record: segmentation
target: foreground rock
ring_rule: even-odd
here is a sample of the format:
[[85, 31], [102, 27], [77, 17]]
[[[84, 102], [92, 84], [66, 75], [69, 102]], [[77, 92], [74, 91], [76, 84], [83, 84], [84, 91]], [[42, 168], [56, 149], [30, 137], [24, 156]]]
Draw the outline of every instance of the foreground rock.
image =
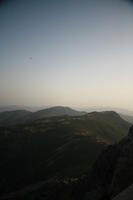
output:
[[[115, 145], [113, 145], [106, 149], [101, 155], [95, 163], [91, 173], [81, 178], [73, 193], [74, 199], [79, 200], [106, 200], [111, 199], [114, 197], [133, 183], [133, 125], [129, 130], [128, 136], [125, 137], [122, 141]], [[132, 198], [133, 200], [133, 195]]]
[[133, 198], [133, 184], [130, 186], [118, 195], [117, 196], [112, 199], [114, 200], [132, 200]]

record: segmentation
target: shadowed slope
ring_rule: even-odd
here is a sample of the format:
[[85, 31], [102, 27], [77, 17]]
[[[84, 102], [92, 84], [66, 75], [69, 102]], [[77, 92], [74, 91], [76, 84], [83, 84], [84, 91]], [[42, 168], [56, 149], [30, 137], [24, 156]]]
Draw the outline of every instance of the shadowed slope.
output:
[[93, 163], [104, 148], [108, 145], [120, 140], [125, 134], [129, 128], [130, 124], [121, 119], [116, 113], [108, 112], [103, 113], [92, 113], [81, 116], [65, 116], [45, 118], [38, 119], [32, 122], [10, 127], [0, 127], [0, 154], [1, 166], [0, 164], [1, 178], [0, 187], [1, 193], [7, 193], [11, 191], [15, 191], [31, 184], [46, 180], [52, 177], [66, 177], [70, 178], [77, 177], [89, 170]]

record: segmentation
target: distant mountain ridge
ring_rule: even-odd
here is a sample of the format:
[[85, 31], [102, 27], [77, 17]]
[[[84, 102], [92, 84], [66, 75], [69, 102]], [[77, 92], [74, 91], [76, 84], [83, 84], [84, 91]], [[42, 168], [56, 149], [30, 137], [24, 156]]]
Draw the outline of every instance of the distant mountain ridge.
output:
[[[125, 109], [114, 107], [107, 107], [103, 106], [99, 107], [101, 106], [87, 107], [88, 106], [84, 107], [84, 106], [82, 107], [72, 106], [73, 109], [76, 110], [80, 111], [84, 111], [88, 113], [96, 111], [96, 112], [100, 112], [112, 110], [118, 113], [129, 116], [133, 116], [133, 111], [131, 110]], [[41, 110], [42, 110], [54, 107], [64, 107], [66, 106], [48, 106], [44, 105], [42, 106], [15, 106], [17, 105], [1, 106], [0, 104], [0, 112], [10, 111], [21, 110], [25, 110], [29, 111], [34, 112]], [[71, 107], [71, 106], [67, 106], [67, 107]]]
[[6, 125], [12, 125], [26, 122], [30, 117], [32, 114], [32, 112], [24, 110], [17, 110], [13, 111], [10, 111], [0, 112], [0, 124], [1, 126]]
[[[87, 113], [87, 112], [82, 111], [78, 111], [73, 109], [69, 107], [57, 106], [53, 106], [55, 107], [52, 107], [44, 109], [34, 112], [29, 111], [25, 110], [17, 110], [0, 112], [0, 126], [13, 125], [17, 124], [21, 123], [20, 124], [36, 120], [43, 118], [51, 117], [66, 116], [79, 116], [86, 115]], [[93, 117], [93, 116], [98, 119], [101, 119], [106, 121], [112, 119], [120, 119], [121, 116], [124, 120], [125, 120], [131, 123], [132, 120], [128, 120], [128, 116], [122, 115], [120, 115], [114, 111], [103, 111], [99, 112], [96, 111], [88, 113], [88, 114], [88, 116]], [[115, 124], [115, 120], [114, 121]]]
[[73, 109], [69, 107], [57, 106], [53, 107], [52, 107], [38, 111], [34, 113], [37, 117], [46, 117], [61, 116], [65, 115], [70, 116], [80, 116], [86, 114], [86, 112], [78, 111]]
[[77, 111], [72, 109], [68, 107], [56, 106], [57, 107], [52, 107], [35, 112], [31, 112], [26, 110], [20, 110], [10, 111], [0, 112], [0, 125], [13, 125], [19, 123], [19, 122], [22, 123], [29, 121], [31, 121], [39, 119], [46, 117], [63, 116], [81, 116], [87, 113], [79, 111]]
[[32, 108], [27, 106], [18, 106], [13, 105], [9, 106], [0, 106], [0, 112], [7, 112], [12, 111], [23, 110], [32, 111]]

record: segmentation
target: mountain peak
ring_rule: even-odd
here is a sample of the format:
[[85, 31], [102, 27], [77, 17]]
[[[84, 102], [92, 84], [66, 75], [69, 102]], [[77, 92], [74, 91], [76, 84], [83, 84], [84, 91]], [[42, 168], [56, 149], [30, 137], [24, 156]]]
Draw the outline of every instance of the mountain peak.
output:
[[38, 111], [34, 114], [37, 115], [38, 115], [42, 118], [43, 117], [60, 116], [66, 115], [69, 116], [78, 116], [86, 114], [84, 113], [86, 112], [81, 112], [73, 109], [69, 107], [59, 106], [55, 106], [53, 107], [52, 107]]

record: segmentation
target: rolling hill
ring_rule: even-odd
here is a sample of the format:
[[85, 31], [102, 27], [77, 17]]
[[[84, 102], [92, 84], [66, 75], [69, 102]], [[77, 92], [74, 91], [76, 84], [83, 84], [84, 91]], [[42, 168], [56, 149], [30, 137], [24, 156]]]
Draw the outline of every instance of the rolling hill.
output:
[[80, 116], [85, 114], [85, 112], [83, 112], [77, 111], [68, 107], [58, 106], [54, 107], [53, 107], [41, 110], [34, 113], [33, 116], [34, 117], [37, 119], [45, 117], [61, 116], [66, 116], [64, 115], [69, 116]]
[[74, 110], [68, 107], [56, 106], [57, 107], [53, 107], [49, 108], [34, 112], [26, 111], [27, 110], [22, 110], [8, 111], [0, 112], [0, 126], [5, 126], [10, 125], [21, 124], [25, 122], [33, 121], [37, 119], [40, 119], [45, 117], [62, 116], [80, 116], [85, 114], [85, 112], [82, 112]]

